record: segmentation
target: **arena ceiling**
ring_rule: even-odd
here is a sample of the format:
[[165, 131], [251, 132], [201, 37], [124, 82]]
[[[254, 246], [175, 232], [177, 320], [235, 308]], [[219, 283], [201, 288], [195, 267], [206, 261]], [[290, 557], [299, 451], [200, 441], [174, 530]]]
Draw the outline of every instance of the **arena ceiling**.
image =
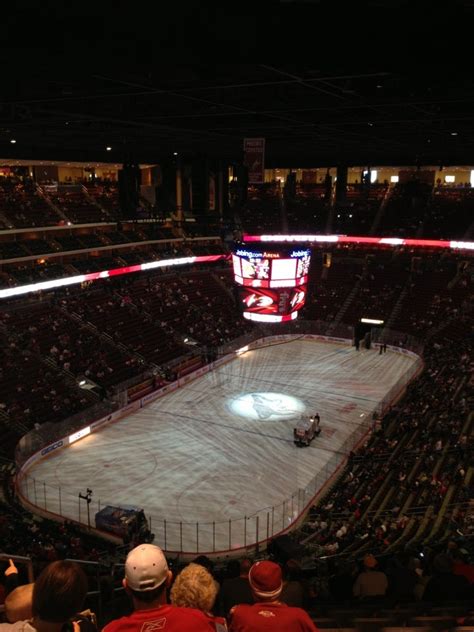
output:
[[[142, 39], [130, 40], [122, 32], [119, 43], [142, 51], [133, 70], [123, 62], [124, 50], [116, 52], [117, 35], [109, 25], [109, 40], [99, 37], [101, 21], [95, 16], [86, 29], [82, 20], [74, 36], [83, 38], [80, 48], [88, 53], [80, 67], [58, 68], [61, 47], [54, 42], [54, 63], [33, 73], [14, 72], [11, 79], [3, 75], [0, 103], [0, 154], [11, 158], [119, 162], [126, 159], [156, 163], [178, 154], [186, 158], [205, 156], [232, 161], [241, 161], [243, 137], [265, 137], [267, 167], [332, 165], [433, 164], [474, 164], [474, 77], [470, 68], [471, 56], [451, 47], [433, 51], [431, 44], [445, 43], [446, 34], [437, 27], [455, 25], [454, 37], [469, 44], [473, 2], [451, 2], [448, 15], [432, 6], [393, 0], [350, 3], [359, 20], [354, 27], [346, 5], [344, 23], [329, 22], [336, 16], [339, 2], [281, 0], [279, 4], [288, 14], [269, 12], [259, 24], [239, 16], [228, 5], [221, 25], [213, 15], [213, 43], [227, 48], [215, 48], [205, 61], [192, 54], [181, 55], [184, 35], [160, 30], [159, 64], [142, 28]], [[331, 48], [323, 55], [315, 43], [329, 25], [332, 30]], [[318, 20], [311, 40], [305, 5], [310, 6]], [[360, 22], [375, 15], [376, 23], [360, 31]], [[113, 47], [114, 62], [99, 56]], [[293, 45], [280, 37], [285, 27]], [[202, 9], [198, 26], [206, 34]], [[259, 31], [266, 47], [258, 49]], [[391, 47], [390, 59], [381, 52]], [[417, 49], [408, 47], [415, 37]], [[38, 52], [30, 47], [30, 58]], [[278, 46], [269, 46], [277, 38]]]

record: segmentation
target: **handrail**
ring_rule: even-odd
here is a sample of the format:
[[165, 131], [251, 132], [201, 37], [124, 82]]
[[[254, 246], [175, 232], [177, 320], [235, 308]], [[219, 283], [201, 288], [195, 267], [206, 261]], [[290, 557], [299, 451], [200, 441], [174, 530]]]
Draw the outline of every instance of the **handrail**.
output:
[[8, 561], [10, 558], [16, 565], [17, 563], [26, 565], [28, 579], [30, 583], [34, 581], [34, 576], [32, 559], [30, 557], [18, 555], [16, 554], [0, 553], [0, 561]]

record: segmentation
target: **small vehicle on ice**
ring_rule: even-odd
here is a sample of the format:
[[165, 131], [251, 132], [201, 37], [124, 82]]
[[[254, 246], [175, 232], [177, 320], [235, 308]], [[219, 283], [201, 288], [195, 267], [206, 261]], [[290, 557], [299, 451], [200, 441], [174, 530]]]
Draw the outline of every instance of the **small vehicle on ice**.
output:
[[308, 446], [314, 437], [319, 435], [321, 431], [319, 414], [310, 417], [302, 416], [294, 429], [294, 441], [296, 445], [303, 445]]
[[148, 522], [145, 516], [143, 509], [137, 506], [128, 505], [116, 506], [108, 505], [95, 514], [95, 520], [96, 528], [118, 536], [123, 539], [123, 543], [132, 543], [152, 542], [155, 536], [150, 532]]

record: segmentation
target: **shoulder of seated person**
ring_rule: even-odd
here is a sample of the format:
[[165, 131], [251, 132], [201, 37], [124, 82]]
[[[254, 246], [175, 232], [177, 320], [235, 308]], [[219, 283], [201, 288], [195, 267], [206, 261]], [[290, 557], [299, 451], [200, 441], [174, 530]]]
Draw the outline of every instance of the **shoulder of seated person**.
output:
[[25, 620], [21, 621], [18, 621], [14, 623], [0, 623], [0, 632], [36, 632], [34, 627], [32, 625], [31, 620]]

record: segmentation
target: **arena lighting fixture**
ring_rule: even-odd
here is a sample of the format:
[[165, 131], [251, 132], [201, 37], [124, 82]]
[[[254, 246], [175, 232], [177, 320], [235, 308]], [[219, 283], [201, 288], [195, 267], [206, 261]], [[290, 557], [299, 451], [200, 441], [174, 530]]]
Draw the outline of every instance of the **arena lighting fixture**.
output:
[[112, 149], [112, 147], [111, 146], [107, 146], [106, 149], [106, 151], [111, 151]]
[[69, 436], [68, 441], [69, 445], [90, 434], [91, 430], [90, 426], [88, 426], [76, 432]]
[[362, 323], [379, 325], [385, 324], [383, 320], [367, 318], [361, 318], [360, 321]]
[[15, 144], [17, 142], [16, 139], [11, 139], [10, 142], [11, 144]]

